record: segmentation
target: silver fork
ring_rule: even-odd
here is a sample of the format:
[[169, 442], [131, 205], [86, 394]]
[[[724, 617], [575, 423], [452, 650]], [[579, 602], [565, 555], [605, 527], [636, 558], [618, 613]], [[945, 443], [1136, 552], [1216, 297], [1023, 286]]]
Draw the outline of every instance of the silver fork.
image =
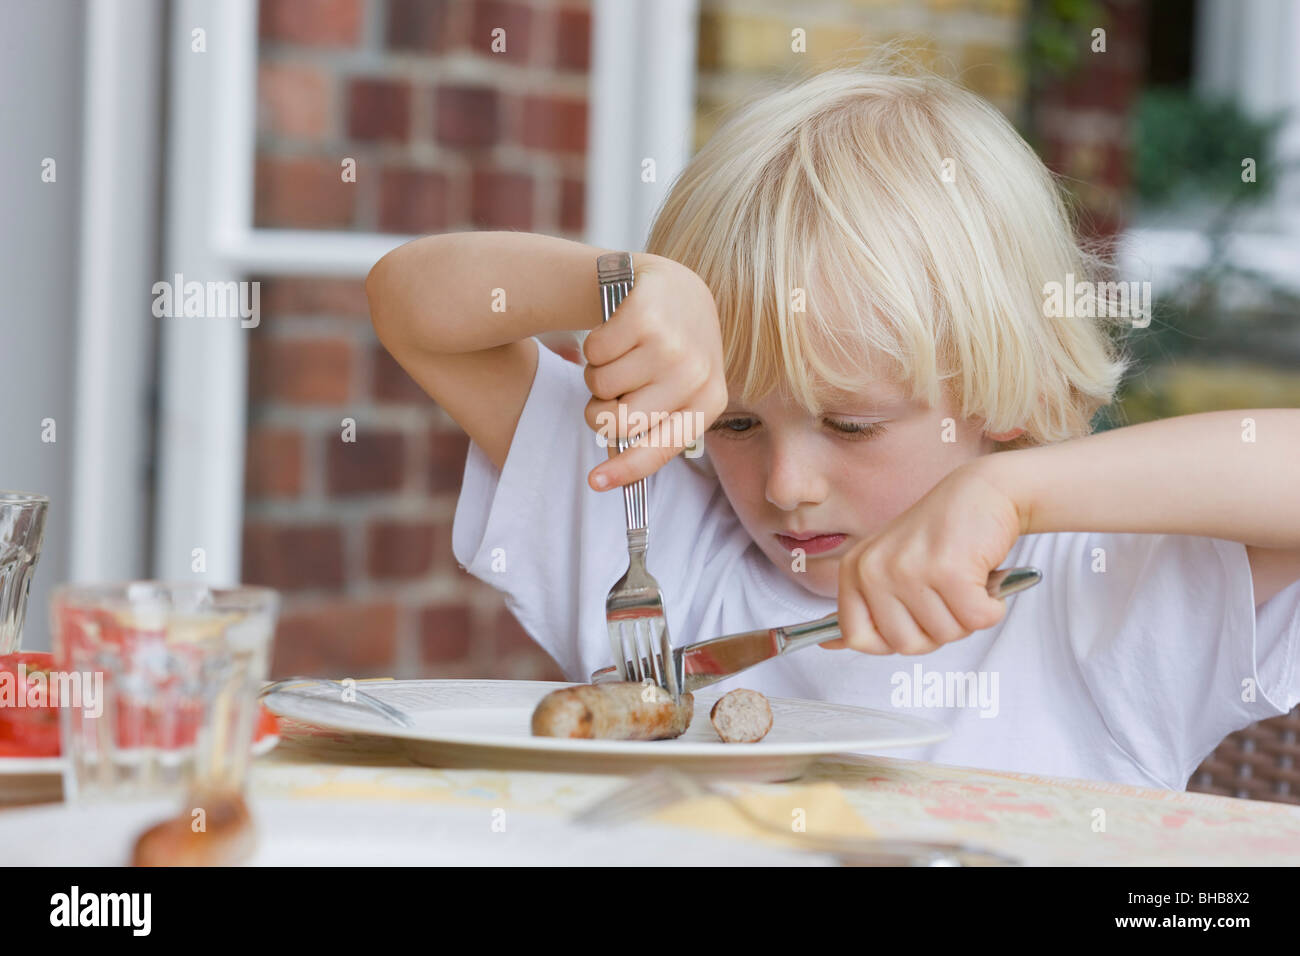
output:
[[[697, 779], [662, 765], [649, 773], [635, 779], [575, 814], [571, 821], [579, 826], [600, 827], [621, 825], [686, 799], [701, 796], [719, 796], [754, 826], [768, 833], [789, 836], [792, 832], [757, 816], [732, 795], [712, 787]], [[846, 865], [917, 866], [1020, 866], [1021, 860], [972, 845], [907, 840], [848, 837], [828, 838], [802, 833], [798, 838], [803, 850], [835, 856]]]
[[[641, 682], [651, 680], [671, 693], [676, 701], [680, 696], [680, 687], [672, 660], [672, 650], [659, 585], [646, 569], [648, 528], [646, 487], [644, 478], [623, 486], [629, 558], [628, 570], [608, 593], [606, 605], [607, 630], [620, 680]], [[604, 321], [608, 321], [634, 285], [633, 257], [627, 253], [610, 253], [598, 256], [597, 267]], [[622, 436], [618, 436], [617, 444], [620, 454], [631, 444]]]

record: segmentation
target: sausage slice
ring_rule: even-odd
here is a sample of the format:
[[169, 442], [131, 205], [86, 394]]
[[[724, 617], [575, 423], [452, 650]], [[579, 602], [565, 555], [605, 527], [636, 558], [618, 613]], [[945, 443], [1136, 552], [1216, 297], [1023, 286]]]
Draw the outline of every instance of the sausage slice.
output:
[[599, 739], [644, 740], [675, 738], [686, 732], [693, 715], [693, 695], [684, 692], [676, 705], [670, 693], [657, 685], [632, 682], [609, 682], [599, 684], [579, 685], [554, 691], [542, 699], [532, 715], [531, 728], [534, 736]]
[[771, 729], [773, 718], [770, 706], [764, 695], [757, 691], [746, 689], [734, 689], [717, 700], [710, 712], [710, 719], [720, 738], [726, 743], [750, 743], [760, 741]]

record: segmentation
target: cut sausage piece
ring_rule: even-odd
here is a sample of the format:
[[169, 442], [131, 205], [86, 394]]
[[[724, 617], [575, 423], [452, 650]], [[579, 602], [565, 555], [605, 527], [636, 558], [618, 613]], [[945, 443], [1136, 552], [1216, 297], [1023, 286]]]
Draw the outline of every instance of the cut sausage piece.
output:
[[256, 848], [255, 830], [246, 804], [241, 795], [213, 794], [195, 798], [195, 809], [203, 808], [203, 827], [196, 829], [195, 822], [198, 818], [191, 809], [152, 827], [139, 836], [134, 846], [132, 864], [137, 867], [156, 866], [232, 866], [244, 862]]
[[676, 704], [667, 691], [655, 685], [632, 682], [610, 682], [598, 684], [579, 685], [554, 691], [543, 698], [534, 711], [531, 724], [533, 736], [641, 740], [676, 738], [685, 732], [693, 716], [693, 695], [684, 692]]
[[773, 718], [770, 706], [764, 695], [757, 691], [746, 689], [735, 689], [720, 697], [710, 711], [710, 719], [720, 738], [726, 743], [750, 743], [760, 741], [771, 729]]

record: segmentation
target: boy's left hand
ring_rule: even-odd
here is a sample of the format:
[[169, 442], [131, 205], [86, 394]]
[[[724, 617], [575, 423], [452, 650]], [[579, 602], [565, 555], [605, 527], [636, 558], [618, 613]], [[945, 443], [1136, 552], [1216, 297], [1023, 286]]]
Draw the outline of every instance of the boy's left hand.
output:
[[875, 535], [855, 545], [841, 560], [838, 589], [838, 614], [842, 638], [819, 645], [830, 649], [849, 648], [872, 654], [923, 654], [998, 623], [1005, 613], [1005, 600], [988, 595], [987, 576], [999, 567], [1021, 533], [1021, 518], [1014, 501], [974, 468], [962, 466], [947, 475], [924, 496]]

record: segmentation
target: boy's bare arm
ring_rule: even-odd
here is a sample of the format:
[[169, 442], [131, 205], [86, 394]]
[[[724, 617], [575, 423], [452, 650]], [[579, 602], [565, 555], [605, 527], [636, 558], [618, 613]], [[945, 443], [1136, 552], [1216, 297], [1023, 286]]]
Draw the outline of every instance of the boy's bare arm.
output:
[[498, 468], [502, 468], [536, 371], [538, 357], [533, 335], [549, 331], [591, 329], [602, 322], [595, 259], [607, 250], [549, 236], [509, 232], [440, 234], [412, 241], [389, 253], [373, 267], [365, 282], [372, 320], [380, 341], [414, 380], [467, 432]]
[[969, 464], [1010, 497], [1022, 518], [1021, 534], [1067, 531], [1187, 534], [1221, 538], [1245, 543], [1251, 566], [1257, 606], [1300, 577], [1300, 409], [1256, 409], [1200, 413], [1130, 426], [1063, 443], [986, 455]]

